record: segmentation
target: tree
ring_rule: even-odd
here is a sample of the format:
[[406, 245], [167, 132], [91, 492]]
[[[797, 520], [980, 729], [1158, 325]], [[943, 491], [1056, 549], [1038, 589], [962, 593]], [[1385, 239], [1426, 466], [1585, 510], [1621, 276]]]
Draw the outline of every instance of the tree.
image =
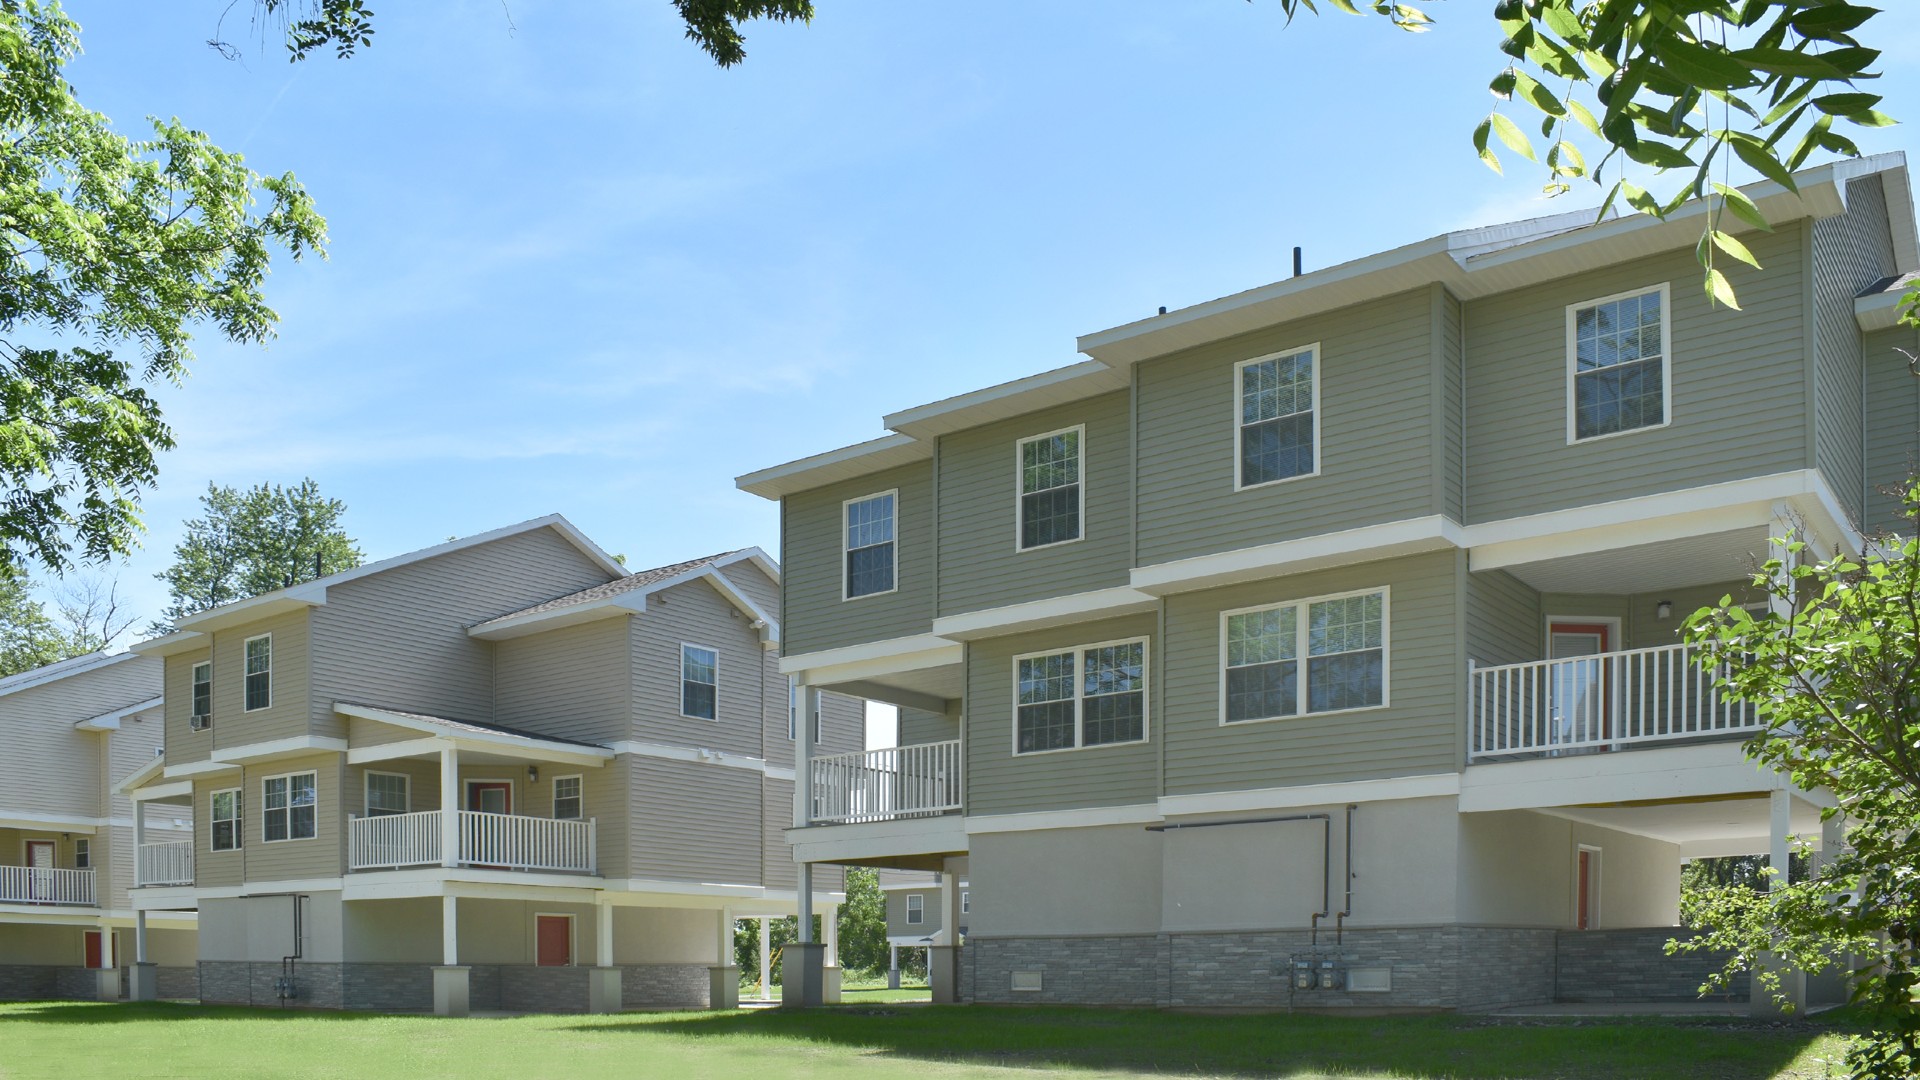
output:
[[[51, 0], [0, 0], [0, 560], [18, 568], [32, 560], [56, 572], [128, 552], [142, 527], [138, 501], [157, 476], [155, 453], [175, 445], [157, 403], [145, 388], [156, 380], [180, 381], [192, 360], [191, 327], [207, 325], [232, 342], [259, 342], [271, 337], [277, 319], [261, 293], [272, 247], [283, 248], [297, 259], [325, 242], [325, 225], [294, 176], [263, 177], [178, 120], [152, 120], [153, 137], [134, 141], [115, 132], [105, 116], [82, 106], [61, 71], [79, 47], [79, 27]], [[47, 344], [62, 337], [89, 344], [64, 347]], [[136, 361], [109, 351], [123, 345]]]
[[16, 568], [0, 564], [0, 677], [9, 676], [64, 659], [71, 654], [67, 650], [67, 639], [53, 619], [46, 614], [43, 604], [33, 597], [31, 580]]
[[169, 586], [170, 602], [153, 631], [165, 633], [189, 614], [358, 566], [363, 557], [341, 524], [347, 506], [340, 500], [323, 497], [316, 482], [309, 477], [292, 489], [263, 483], [245, 491], [211, 484], [201, 499], [203, 515], [186, 523], [186, 536], [175, 546], [173, 566], [157, 576]]
[[[1845, 844], [1814, 861], [1805, 875], [1789, 881], [1775, 876], [1767, 892], [1736, 884], [1689, 891], [1682, 916], [1702, 934], [1671, 949], [1727, 949], [1733, 956], [1716, 982], [1743, 968], [1755, 972], [1757, 992], [1779, 992], [1778, 969], [1764, 957], [1813, 973], [1840, 964], [1844, 956], [1865, 958], [1853, 970], [1855, 999], [1870, 1009], [1873, 1030], [1855, 1044], [1848, 1061], [1854, 1077], [1911, 1077], [1920, 1066], [1920, 1008], [1913, 999], [1920, 978], [1920, 769], [1920, 542], [1892, 538], [1863, 562], [1843, 557], [1815, 564], [1800, 564], [1807, 545], [1788, 537], [1784, 557], [1768, 561], [1755, 580], [1788, 614], [1756, 617], [1728, 597], [1688, 619], [1685, 637], [1702, 650], [1724, 692], [1760, 707], [1764, 727], [1748, 745], [1748, 756], [1787, 775], [1799, 789], [1831, 791], [1839, 805], [1825, 814], [1845, 818]], [[1920, 478], [1906, 489], [1908, 519], [1920, 525]]]
[[138, 617], [127, 609], [119, 596], [117, 579], [91, 576], [65, 582], [55, 593], [55, 610], [70, 653], [76, 655], [109, 648], [139, 621]]
[[871, 973], [887, 970], [888, 956], [885, 896], [879, 888], [877, 872], [870, 868], [849, 866], [845, 871], [845, 901], [838, 909], [838, 942], [842, 969], [852, 972]]

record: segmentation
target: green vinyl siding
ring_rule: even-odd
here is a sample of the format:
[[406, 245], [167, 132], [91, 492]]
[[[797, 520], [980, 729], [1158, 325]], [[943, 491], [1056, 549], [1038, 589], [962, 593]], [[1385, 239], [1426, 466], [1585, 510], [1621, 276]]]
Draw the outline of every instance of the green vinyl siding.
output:
[[[1456, 553], [1439, 552], [1168, 597], [1165, 603], [1164, 705], [1157, 721], [1166, 741], [1166, 793], [1170, 795], [1336, 782], [1450, 771], [1459, 767], [1460, 706], [1465, 668], [1456, 665]], [[1220, 724], [1220, 628], [1222, 611], [1374, 588], [1388, 588], [1389, 705], [1376, 709], [1289, 717], [1224, 725]]]
[[[934, 584], [932, 537], [933, 509], [933, 462], [927, 461], [890, 469], [788, 496], [782, 503], [783, 652], [788, 656], [930, 632]], [[896, 489], [895, 592], [843, 600], [843, 502]]]
[[[1138, 408], [1138, 564], [1147, 565], [1435, 513], [1432, 447], [1436, 334], [1434, 294], [1423, 288], [1142, 362], [1135, 370]], [[1319, 474], [1236, 491], [1238, 397], [1234, 371], [1237, 362], [1317, 342], [1320, 386], [1313, 419], [1320, 432]]]
[[1861, 291], [1895, 272], [1885, 196], [1879, 175], [1850, 181], [1846, 189], [1848, 208], [1844, 214], [1814, 223], [1812, 230], [1816, 332], [1815, 431], [1816, 462], [1844, 508], [1859, 521], [1864, 511], [1863, 441], [1864, 385], [1861, 342], [1853, 302]]
[[[1644, 258], [1470, 302], [1465, 307], [1467, 354], [1467, 521], [1489, 521], [1804, 468], [1808, 465], [1806, 282], [1802, 230], [1784, 226], [1772, 234], [1742, 235], [1766, 270], [1735, 267], [1728, 272], [1745, 310], [1713, 307], [1699, 286], [1700, 272], [1690, 249]], [[1566, 306], [1670, 282], [1671, 393], [1666, 403], [1669, 425], [1568, 445]]]
[[905, 746], [920, 745], [951, 740], [959, 738], [959, 726], [956, 718], [944, 714], [902, 706], [899, 710], [897, 745]]
[[[1123, 391], [978, 427], [942, 437], [939, 452], [940, 615], [951, 615], [1097, 589], [1124, 586], [1128, 581], [1130, 474], [1128, 394]], [[1080, 539], [1016, 551], [1017, 440], [1084, 424], [1081, 477], [1083, 507]]]
[[1437, 366], [1432, 383], [1436, 397], [1432, 411], [1438, 435], [1433, 445], [1435, 452], [1436, 507], [1457, 522], [1464, 514], [1464, 464], [1463, 331], [1463, 305], [1440, 285], [1431, 288], [1437, 311], [1432, 326], [1438, 342], [1433, 350]]
[[1504, 570], [1467, 574], [1465, 588], [1467, 655], [1481, 666], [1495, 666], [1539, 660], [1543, 655], [1541, 598], [1536, 591]]
[[966, 806], [970, 816], [1146, 803], [1157, 797], [1160, 720], [1153, 680], [1149, 678], [1147, 740], [1139, 742], [1016, 756], [1013, 752], [1014, 660], [1017, 655], [1134, 638], [1148, 639], [1150, 673], [1161, 670], [1153, 641], [1154, 617], [1136, 616], [1066, 626], [973, 642], [968, 647], [967, 675]]
[[1893, 530], [1912, 536], [1912, 523], [1903, 517], [1900, 500], [1885, 489], [1899, 490], [1920, 459], [1920, 378], [1915, 377], [1903, 352], [1920, 354], [1920, 336], [1914, 329], [1901, 327], [1873, 333], [1863, 341], [1868, 392], [1865, 432], [1866, 482], [1867, 494], [1863, 525], [1870, 534]]

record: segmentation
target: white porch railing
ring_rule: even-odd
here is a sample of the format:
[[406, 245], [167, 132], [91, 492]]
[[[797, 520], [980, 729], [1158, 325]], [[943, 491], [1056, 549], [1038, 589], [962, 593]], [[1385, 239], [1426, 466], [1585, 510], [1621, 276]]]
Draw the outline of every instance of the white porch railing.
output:
[[811, 821], [819, 823], [848, 823], [940, 814], [961, 809], [963, 793], [961, 743], [954, 740], [813, 758]]
[[0, 903], [22, 904], [95, 905], [94, 871], [90, 869], [62, 869], [10, 866], [0, 866]]
[[1696, 651], [1684, 644], [1568, 658], [1488, 667], [1469, 664], [1469, 760], [1508, 756], [1534, 756], [1597, 752], [1646, 744], [1713, 738], [1750, 732], [1760, 725], [1754, 706], [1725, 700], [1715, 685], [1714, 674], [1695, 665]]
[[194, 883], [194, 841], [172, 841], [141, 844], [137, 852], [136, 885], [143, 886], [190, 885]]
[[[597, 869], [597, 828], [595, 820], [563, 820], [461, 810], [458, 816], [458, 864], [469, 867], [591, 873]], [[442, 864], [441, 811], [352, 818], [349, 828], [349, 868], [356, 871]]]

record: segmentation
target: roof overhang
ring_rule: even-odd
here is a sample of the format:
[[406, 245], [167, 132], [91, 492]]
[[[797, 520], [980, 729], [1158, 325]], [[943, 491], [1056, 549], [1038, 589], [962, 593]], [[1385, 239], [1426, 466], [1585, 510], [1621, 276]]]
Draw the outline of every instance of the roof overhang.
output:
[[1901, 284], [1883, 291], [1860, 296], [1855, 300], [1854, 307], [1857, 324], [1862, 331], [1868, 333], [1892, 329], [1899, 325], [1906, 308], [1902, 301], [1908, 290], [1920, 286], [1920, 279], [1912, 282]]
[[648, 596], [704, 579], [747, 617], [767, 648], [779, 646], [779, 622], [724, 574], [725, 568], [745, 563], [758, 567], [777, 583], [779, 576], [778, 566], [762, 549], [755, 547], [741, 550], [678, 574], [617, 594], [572, 605], [499, 617], [469, 627], [468, 636], [486, 640], [506, 640], [576, 624], [646, 612]]
[[372, 721], [421, 733], [422, 738], [406, 742], [348, 749], [348, 762], [353, 764], [411, 756], [447, 748], [508, 755], [543, 761], [598, 767], [611, 760], [616, 754], [609, 748], [507, 733], [454, 728], [417, 717], [363, 705], [336, 702], [332, 708], [339, 715]]
[[881, 438], [811, 456], [739, 476], [735, 482], [737, 488], [770, 500], [778, 500], [790, 494], [932, 458], [933, 445], [907, 435], [893, 434]]
[[0, 696], [8, 695], [135, 659], [134, 655], [128, 652], [110, 654], [95, 652], [71, 658], [16, 674], [0, 680]]
[[1131, 367], [1114, 368], [1098, 360], [1090, 360], [891, 414], [882, 419], [890, 430], [922, 440], [930, 440], [944, 434], [1122, 389], [1130, 385]]
[[76, 722], [74, 726], [78, 730], [99, 731], [119, 731], [123, 719], [141, 712], [160, 707], [164, 702], [164, 697], [158, 696]]

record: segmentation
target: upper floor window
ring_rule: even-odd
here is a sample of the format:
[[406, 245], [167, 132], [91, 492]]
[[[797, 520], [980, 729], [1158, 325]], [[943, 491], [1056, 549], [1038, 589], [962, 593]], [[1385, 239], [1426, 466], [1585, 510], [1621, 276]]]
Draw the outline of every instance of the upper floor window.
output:
[[1569, 443], [1667, 424], [1669, 385], [1668, 285], [1664, 283], [1649, 289], [1572, 306], [1567, 309], [1568, 363]]
[[910, 925], [918, 925], [924, 923], [924, 911], [925, 899], [923, 894], [917, 893], [909, 893], [906, 897], [906, 909], [905, 922]]
[[964, 890], [960, 892], [960, 910], [962, 914], [970, 914], [970, 893]]
[[369, 771], [365, 775], [365, 811], [368, 816], [382, 816], [408, 813], [410, 809], [410, 778], [403, 774], [386, 773]]
[[1316, 474], [1318, 470], [1318, 434], [1315, 408], [1318, 397], [1317, 344], [1295, 350], [1249, 360], [1236, 364], [1238, 457], [1236, 489]]
[[1136, 640], [1016, 657], [1015, 754], [1032, 753], [1143, 741], [1146, 736], [1146, 642]]
[[313, 838], [317, 832], [316, 809], [316, 772], [299, 773], [265, 778], [262, 782], [263, 797], [262, 802], [263, 841], [268, 842]]
[[90, 846], [90, 840], [86, 838], [77, 838], [73, 841], [74, 849], [74, 868], [79, 869], [91, 869]]
[[717, 719], [717, 651], [700, 646], [683, 644], [681, 648], [682, 684], [682, 716], [711, 720]]
[[271, 673], [272, 669], [272, 643], [270, 634], [247, 638], [244, 643], [245, 664], [244, 687], [244, 710], [249, 711], [268, 708], [272, 703]]
[[1375, 707], [1386, 704], [1387, 590], [1381, 590], [1222, 613], [1222, 719], [1224, 723]]
[[211, 662], [203, 661], [193, 665], [191, 671], [191, 717], [204, 722], [211, 714]]
[[888, 491], [844, 503], [844, 599], [892, 592], [896, 586], [896, 563], [895, 552], [897, 491]]
[[238, 788], [212, 792], [210, 798], [210, 849], [214, 851], [237, 850], [241, 845], [241, 818], [242, 792]]
[[578, 775], [556, 777], [553, 782], [553, 815], [554, 819], [577, 820], [583, 818], [583, 777]]
[[1020, 480], [1016, 511], [1018, 548], [1022, 550], [1080, 539], [1083, 504], [1082, 483], [1084, 426], [1018, 440], [1017, 451]]

